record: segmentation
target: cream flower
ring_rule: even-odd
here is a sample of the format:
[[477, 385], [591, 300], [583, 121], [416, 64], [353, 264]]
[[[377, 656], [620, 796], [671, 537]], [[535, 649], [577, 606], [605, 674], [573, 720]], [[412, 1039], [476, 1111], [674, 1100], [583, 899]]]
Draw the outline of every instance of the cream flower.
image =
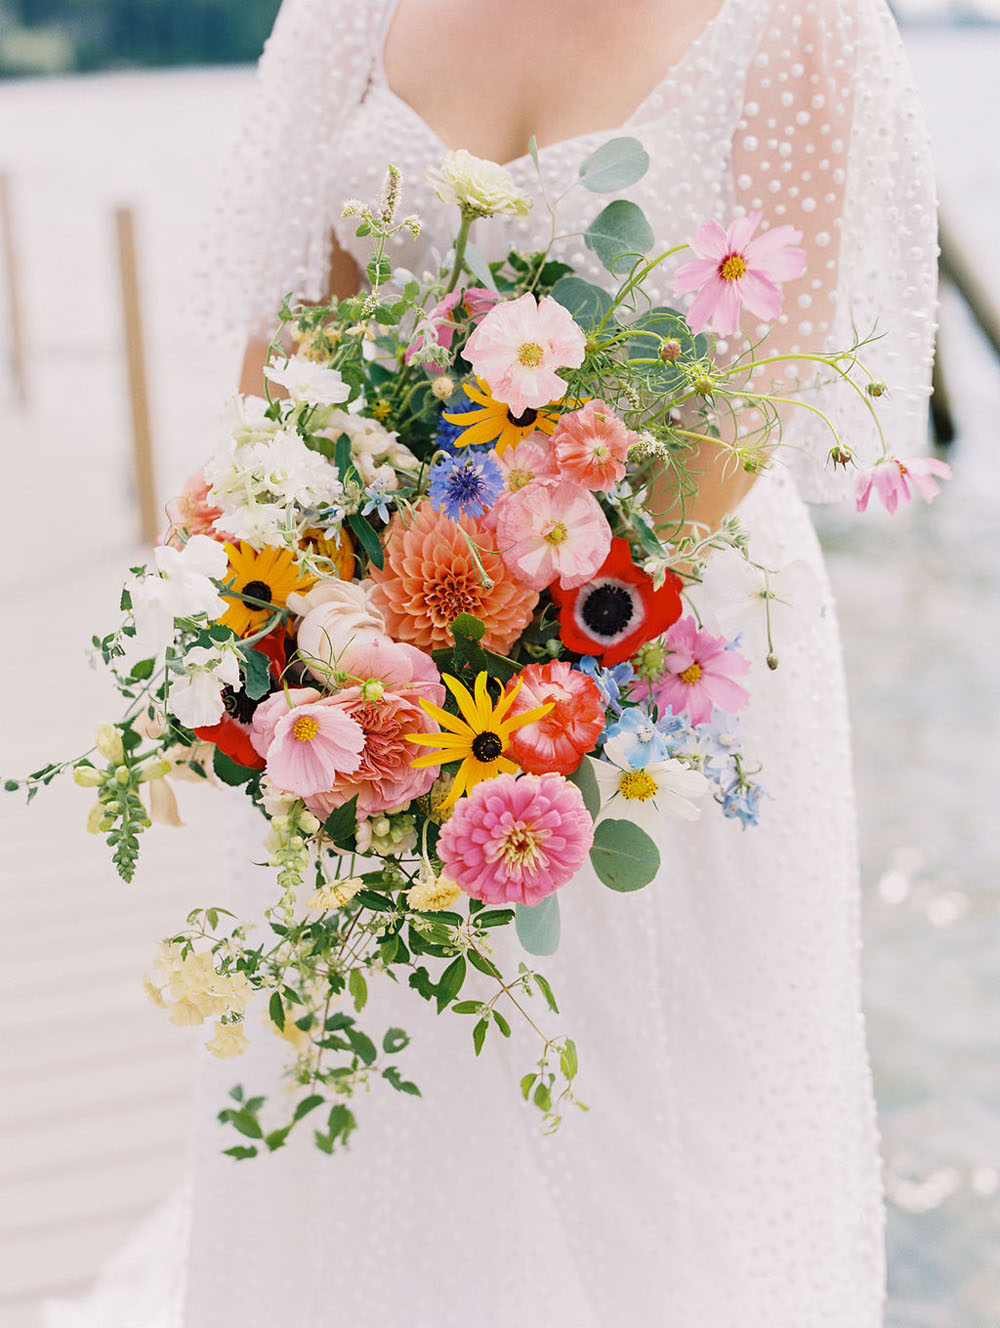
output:
[[224, 687], [238, 688], [240, 681], [239, 655], [231, 648], [208, 648], [195, 645], [186, 652], [183, 659], [184, 675], [172, 683], [169, 695], [170, 710], [189, 729], [215, 725], [220, 721], [225, 711], [223, 696]]
[[216, 1025], [215, 1031], [212, 1037], [206, 1044], [206, 1048], [213, 1056], [223, 1059], [233, 1058], [242, 1054], [249, 1048], [249, 1042], [241, 1024], [220, 1024]]
[[298, 404], [304, 404], [325, 406], [336, 405], [346, 401], [351, 389], [345, 384], [339, 371], [325, 367], [302, 355], [297, 355], [288, 359], [283, 366], [267, 365], [264, 370], [265, 377], [270, 381], [284, 387], [292, 401]]
[[419, 911], [437, 912], [449, 909], [462, 898], [462, 891], [456, 883], [444, 875], [438, 877], [431, 871], [424, 870], [421, 874], [419, 881], [407, 891], [406, 898], [410, 907]]
[[509, 171], [495, 162], [477, 157], [463, 149], [447, 152], [438, 168], [427, 168], [426, 175], [440, 201], [446, 204], [457, 204], [467, 216], [488, 217], [498, 214], [526, 216], [531, 208], [531, 201], [528, 195], [518, 187]]
[[332, 580], [321, 582], [305, 595], [291, 594], [287, 602], [292, 611], [303, 615], [296, 631], [297, 649], [313, 676], [326, 682], [347, 648], [367, 644], [386, 635], [382, 613], [372, 605], [368, 595], [368, 583]]
[[216, 971], [214, 957], [210, 951], [182, 955], [180, 947], [164, 943], [160, 945], [155, 964], [166, 980], [166, 990], [172, 1023], [183, 1026], [200, 1024], [208, 1017], [244, 1011], [252, 995], [252, 987], [243, 973], [221, 974]]
[[360, 890], [364, 889], [364, 883], [360, 877], [351, 877], [331, 882], [317, 889], [305, 902], [306, 908], [318, 910], [334, 909], [343, 907], [351, 901]]

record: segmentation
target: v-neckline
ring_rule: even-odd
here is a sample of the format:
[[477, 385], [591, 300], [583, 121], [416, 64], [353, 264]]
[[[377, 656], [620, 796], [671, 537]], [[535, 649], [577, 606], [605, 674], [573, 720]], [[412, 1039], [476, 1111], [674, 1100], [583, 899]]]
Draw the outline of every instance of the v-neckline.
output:
[[[589, 130], [536, 147], [539, 155], [595, 138], [614, 134], [633, 127], [664, 87], [675, 80], [692, 58], [696, 57], [721, 24], [723, 17], [737, 0], [721, 0], [719, 7], [688, 46], [619, 126]], [[384, 60], [385, 43], [402, 0], [389, 0], [380, 28], [373, 69], [375, 83], [422, 131], [442, 155], [453, 150], [415, 107], [395, 91], [389, 82]], [[533, 160], [529, 151], [501, 164], [504, 169], [511, 170]]]

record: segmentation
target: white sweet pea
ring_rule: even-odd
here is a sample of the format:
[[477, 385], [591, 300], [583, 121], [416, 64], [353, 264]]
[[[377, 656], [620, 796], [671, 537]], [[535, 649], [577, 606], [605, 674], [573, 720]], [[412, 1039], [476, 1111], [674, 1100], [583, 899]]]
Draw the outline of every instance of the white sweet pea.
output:
[[438, 168], [427, 168], [426, 175], [440, 201], [446, 204], [457, 204], [467, 216], [488, 217], [498, 214], [526, 216], [531, 208], [531, 201], [528, 195], [517, 186], [510, 172], [495, 162], [477, 157], [463, 149], [447, 152]]
[[213, 725], [219, 722], [224, 714], [223, 689], [226, 685], [235, 688], [240, 684], [239, 653], [227, 647], [217, 649], [195, 646], [186, 651], [183, 661], [185, 674], [171, 685], [169, 700], [170, 709], [182, 724], [191, 729]]
[[607, 819], [621, 819], [634, 823], [653, 837], [665, 813], [685, 820], [697, 820], [701, 811], [690, 799], [703, 797], [711, 787], [704, 776], [674, 759], [652, 762], [642, 769], [623, 767], [606, 760], [589, 758], [601, 796], [601, 809], [594, 823]]
[[268, 365], [264, 371], [266, 379], [283, 387], [295, 404], [329, 406], [345, 402], [350, 394], [350, 387], [344, 383], [339, 371], [326, 367], [300, 355], [295, 355], [287, 360], [283, 366]]
[[776, 571], [764, 572], [752, 565], [735, 549], [728, 548], [712, 552], [705, 566], [702, 582], [690, 592], [706, 625], [729, 638], [742, 634], [747, 653], [763, 658], [769, 651], [767, 629], [769, 618], [772, 646], [776, 651], [796, 637], [814, 621], [820, 610], [817, 602], [818, 578], [803, 560], [797, 560]]
[[222, 544], [206, 535], [194, 535], [182, 549], [165, 545], [157, 548], [154, 555], [158, 573], [135, 578], [128, 584], [137, 634], [128, 647], [128, 660], [135, 661], [156, 656], [172, 642], [175, 618], [205, 616], [210, 621], [220, 618], [228, 607], [212, 582], [224, 579], [228, 566], [228, 557]]
[[225, 412], [223, 425], [226, 437], [239, 445], [256, 442], [267, 442], [274, 434], [279, 426], [277, 421], [267, 417], [268, 403], [264, 398], [251, 395], [246, 396], [236, 395], [229, 401]]

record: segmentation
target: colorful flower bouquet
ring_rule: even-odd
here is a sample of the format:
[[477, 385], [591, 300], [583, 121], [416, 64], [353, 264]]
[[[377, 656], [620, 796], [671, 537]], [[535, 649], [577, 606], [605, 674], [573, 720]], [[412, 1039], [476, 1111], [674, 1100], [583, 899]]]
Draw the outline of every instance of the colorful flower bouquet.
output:
[[[709, 444], [751, 473], [774, 463], [781, 441], [776, 403], [751, 385], [754, 363], [705, 336], [737, 333], [742, 308], [772, 322], [781, 310], [781, 284], [802, 274], [805, 257], [790, 226], [758, 232], [759, 214], [704, 226], [674, 278], [677, 294], [696, 294], [687, 316], [644, 297], [649, 275], [679, 250], [647, 258], [654, 237], [639, 207], [619, 198], [603, 208], [582, 239], [609, 272], [613, 293], [586, 281], [545, 251], [488, 263], [469, 241], [473, 220], [530, 206], [501, 167], [452, 152], [433, 176], [441, 202], [458, 207], [458, 229], [449, 267], [420, 279], [391, 268], [386, 246], [399, 229], [419, 230], [418, 218], [398, 217], [399, 175], [392, 169], [376, 206], [347, 205], [372, 247], [365, 292], [321, 307], [283, 307], [266, 369], [267, 397], [236, 399], [223, 446], [169, 509], [170, 523], [151, 565], [133, 569], [122, 594], [119, 629], [94, 641], [128, 705], [122, 719], [101, 727], [92, 752], [6, 784], [33, 793], [67, 766], [97, 795], [88, 828], [106, 837], [121, 876], [133, 878], [141, 834], [154, 820], [179, 823], [171, 781], [180, 776], [238, 787], [260, 811], [277, 890], [264, 918], [245, 923], [217, 906], [197, 910], [161, 944], [148, 994], [181, 1026], [215, 1021], [208, 1050], [227, 1058], [245, 1050], [248, 1006], [257, 998], [290, 1048], [290, 1099], [270, 1103], [237, 1087], [220, 1119], [244, 1136], [227, 1151], [242, 1159], [277, 1147], [309, 1115], [318, 1148], [331, 1153], [355, 1128], [351, 1098], [378, 1079], [406, 1095], [420, 1092], [398, 1062], [410, 1039], [401, 1028], [363, 1028], [370, 982], [391, 975], [417, 998], [468, 1019], [477, 1056], [491, 1030], [509, 1037], [511, 1010], [540, 1036], [539, 1057], [521, 1087], [552, 1129], [575, 1098], [577, 1051], [570, 1037], [546, 1033], [525, 1007], [532, 996], [558, 1010], [549, 984], [533, 963], [503, 972], [493, 937], [511, 923], [527, 956], [551, 954], [559, 937], [558, 894], [587, 863], [611, 891], [643, 889], [660, 870], [655, 822], [717, 813], [751, 827], [762, 813], [758, 769], [738, 736], [753, 632], [718, 634], [692, 608], [699, 582], [726, 569], [775, 666], [771, 616], [785, 598], [775, 570], [756, 563], [737, 519], [709, 531], [690, 518], [692, 449]], [[890, 509], [916, 490], [929, 499], [942, 463], [885, 457], [859, 480], [859, 507], [876, 491]], [[638, 142], [612, 140], [581, 164], [579, 187], [606, 194], [634, 184], [649, 164]], [[869, 402], [881, 395], [850, 346], [841, 356], [814, 357]], [[850, 464], [849, 450], [833, 438], [832, 461]]]

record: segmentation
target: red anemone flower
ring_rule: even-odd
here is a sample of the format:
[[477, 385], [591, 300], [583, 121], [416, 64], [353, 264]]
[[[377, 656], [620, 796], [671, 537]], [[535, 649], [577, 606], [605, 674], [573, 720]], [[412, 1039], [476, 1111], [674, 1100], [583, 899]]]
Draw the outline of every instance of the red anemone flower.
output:
[[[266, 762], [253, 747], [250, 737], [252, 716], [259, 702], [249, 698], [242, 686], [237, 690], [227, 686], [223, 690], [224, 715], [217, 724], [200, 727], [194, 730], [197, 737], [214, 744], [226, 756], [241, 766], [256, 770], [265, 769]], [[286, 661], [285, 630], [282, 623], [252, 647], [268, 659], [270, 672], [276, 681], [280, 680]]]
[[582, 655], [596, 656], [606, 668], [625, 661], [644, 643], [660, 635], [681, 616], [680, 579], [669, 571], [662, 587], [655, 590], [651, 578], [633, 562], [627, 541], [617, 536], [612, 541], [609, 555], [591, 580], [581, 587], [565, 591], [555, 584], [549, 588], [552, 598], [560, 609], [560, 637], [568, 648]]

